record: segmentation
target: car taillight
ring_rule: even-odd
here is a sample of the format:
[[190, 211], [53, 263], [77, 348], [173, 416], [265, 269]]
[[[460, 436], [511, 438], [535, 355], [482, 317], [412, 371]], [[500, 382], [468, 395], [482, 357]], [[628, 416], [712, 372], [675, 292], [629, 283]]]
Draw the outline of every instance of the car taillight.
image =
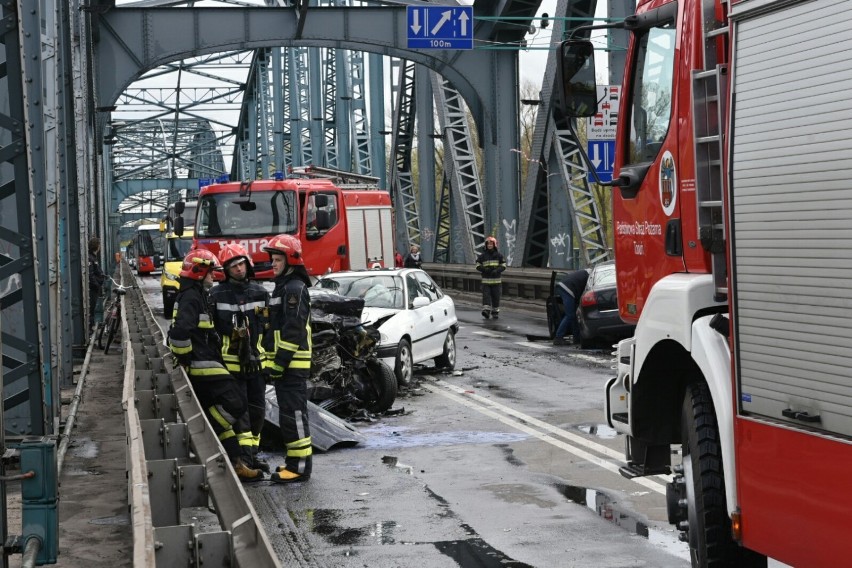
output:
[[581, 298], [581, 306], [593, 306], [597, 304], [597, 300], [596, 295], [594, 291], [587, 291]]

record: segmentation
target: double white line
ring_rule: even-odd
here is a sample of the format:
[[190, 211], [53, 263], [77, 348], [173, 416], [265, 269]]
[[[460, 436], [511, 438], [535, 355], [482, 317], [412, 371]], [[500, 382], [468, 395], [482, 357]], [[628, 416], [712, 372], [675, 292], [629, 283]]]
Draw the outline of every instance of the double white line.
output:
[[[494, 401], [472, 393], [432, 376], [430, 382], [421, 382], [422, 387], [434, 393], [445, 397], [502, 423], [570, 453], [588, 462], [619, 475], [619, 469], [623, 464], [623, 454], [578, 435], [542, 421]], [[651, 478], [632, 478], [633, 482], [662, 495], [666, 493], [665, 482], [671, 480], [666, 476], [655, 476]]]

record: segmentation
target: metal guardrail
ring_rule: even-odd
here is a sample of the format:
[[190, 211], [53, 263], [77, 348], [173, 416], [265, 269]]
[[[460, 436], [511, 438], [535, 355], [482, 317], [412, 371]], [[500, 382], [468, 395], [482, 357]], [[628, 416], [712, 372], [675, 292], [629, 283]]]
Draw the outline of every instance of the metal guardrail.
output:
[[[504, 300], [517, 301], [529, 307], [540, 306], [544, 314], [544, 302], [550, 294], [551, 275], [554, 269], [524, 268], [509, 267], [502, 273], [503, 295]], [[481, 291], [481, 274], [471, 265], [429, 263], [423, 265], [423, 269], [436, 281], [441, 288], [458, 292], [480, 295]]]
[[[227, 456], [205, 417], [184, 371], [171, 366], [163, 341], [163, 336], [137, 288], [125, 295], [122, 307], [122, 330], [125, 377], [123, 400], [127, 438], [128, 498], [131, 509], [134, 566], [163, 568], [168, 567], [250, 566], [257, 568], [281, 566], [251, 503], [229, 464]], [[202, 519], [193, 523], [181, 522], [184, 516]], [[129, 268], [123, 265], [123, 277], [130, 278]]]

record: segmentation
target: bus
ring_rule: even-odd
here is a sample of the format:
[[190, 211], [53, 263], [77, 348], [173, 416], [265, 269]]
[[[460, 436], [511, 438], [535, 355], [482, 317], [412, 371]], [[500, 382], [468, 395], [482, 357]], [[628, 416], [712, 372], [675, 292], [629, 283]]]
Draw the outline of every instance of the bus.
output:
[[134, 239], [133, 246], [136, 258], [136, 269], [139, 276], [147, 275], [162, 268], [163, 235], [159, 224], [144, 224], [138, 226]]

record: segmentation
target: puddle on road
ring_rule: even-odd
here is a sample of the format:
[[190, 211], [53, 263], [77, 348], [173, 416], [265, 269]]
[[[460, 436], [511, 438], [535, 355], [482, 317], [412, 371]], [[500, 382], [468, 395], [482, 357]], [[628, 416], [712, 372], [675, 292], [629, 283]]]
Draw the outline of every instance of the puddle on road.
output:
[[527, 439], [528, 435], [521, 433], [501, 432], [463, 431], [437, 432], [411, 432], [409, 428], [384, 425], [376, 425], [359, 431], [368, 438], [359, 447], [369, 449], [387, 449], [417, 447], [425, 447], [448, 446], [464, 444], [505, 444], [520, 441]]
[[595, 436], [602, 439], [613, 439], [617, 437], [618, 433], [617, 431], [605, 424], [581, 424], [576, 427], [584, 433]]
[[664, 530], [651, 527], [636, 517], [635, 513], [626, 510], [609, 496], [596, 490], [583, 487], [561, 484], [554, 486], [570, 501], [587, 507], [598, 514], [602, 518], [607, 520], [633, 534], [644, 537], [652, 544], [679, 558], [690, 560], [688, 545], [678, 539], [678, 532], [673, 528], [669, 530]]
[[84, 459], [90, 459], [98, 457], [98, 444], [89, 438], [79, 438], [74, 440], [70, 446], [70, 455]]
[[505, 460], [511, 465], [518, 467], [526, 465], [521, 459], [514, 455], [514, 450], [507, 444], [495, 444], [495, 447], [499, 448], [503, 452]]

